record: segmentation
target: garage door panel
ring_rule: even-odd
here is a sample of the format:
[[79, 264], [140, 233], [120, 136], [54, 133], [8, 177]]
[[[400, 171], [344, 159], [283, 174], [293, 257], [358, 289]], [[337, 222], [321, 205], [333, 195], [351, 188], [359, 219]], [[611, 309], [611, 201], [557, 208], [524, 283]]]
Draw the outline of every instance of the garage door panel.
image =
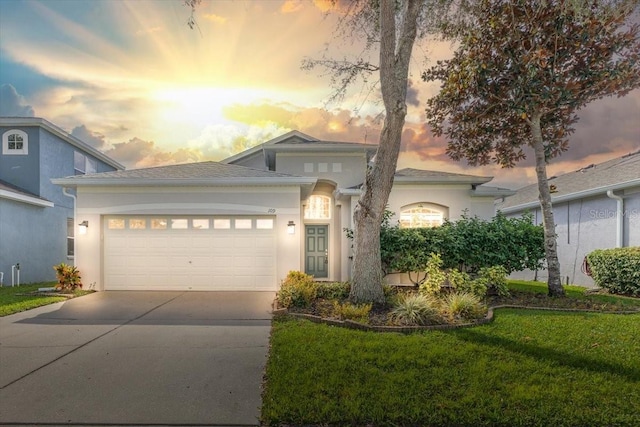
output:
[[[105, 227], [104, 242], [104, 273], [105, 289], [170, 290], [276, 290], [276, 241], [274, 229], [255, 229], [256, 218], [240, 217], [245, 225], [251, 220], [252, 229], [221, 229], [217, 228], [197, 229], [123, 229], [111, 230]], [[128, 218], [146, 219], [146, 223], [150, 224], [153, 217], [133, 216]], [[198, 219], [205, 218], [213, 224], [209, 217], [189, 217]], [[229, 224], [235, 224], [233, 216]], [[172, 219], [168, 214], [162, 218]], [[193, 221], [189, 221], [190, 228]]]

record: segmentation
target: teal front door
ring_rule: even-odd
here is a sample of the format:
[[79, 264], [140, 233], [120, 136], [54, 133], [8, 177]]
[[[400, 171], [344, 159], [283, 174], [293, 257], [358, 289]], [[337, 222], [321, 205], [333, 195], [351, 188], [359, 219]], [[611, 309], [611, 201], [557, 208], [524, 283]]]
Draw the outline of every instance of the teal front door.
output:
[[316, 278], [328, 278], [328, 225], [305, 225], [305, 273], [313, 276]]

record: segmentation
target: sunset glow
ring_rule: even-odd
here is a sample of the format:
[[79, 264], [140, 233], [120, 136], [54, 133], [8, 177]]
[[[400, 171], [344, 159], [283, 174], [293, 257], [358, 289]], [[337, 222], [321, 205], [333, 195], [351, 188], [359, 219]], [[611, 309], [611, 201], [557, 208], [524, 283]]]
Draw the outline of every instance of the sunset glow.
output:
[[[325, 0], [203, 1], [196, 12], [197, 28], [189, 29], [186, 23], [191, 11], [179, 0], [91, 0], [38, 0], [28, 1], [0, 1], [0, 103], [2, 116], [34, 115], [45, 118], [110, 155], [130, 168], [205, 160], [219, 160], [295, 128], [320, 139], [377, 143], [381, 127], [379, 95], [354, 86], [341, 104], [326, 104], [331, 92], [330, 77], [320, 71], [307, 72], [300, 69], [304, 57], [320, 57], [324, 54], [340, 59], [362, 51], [361, 41], [335, 39], [337, 15], [329, 13], [331, 3]], [[408, 114], [399, 166], [496, 176], [492, 184], [516, 188], [534, 181], [531, 157], [513, 170], [504, 170], [492, 165], [475, 169], [446, 157], [446, 141], [434, 138], [424, 123], [424, 103], [439, 87], [419, 80], [426, 51], [433, 60], [450, 56], [452, 46], [425, 41], [414, 52]], [[551, 174], [566, 172], [640, 149], [640, 90], [623, 98], [598, 101], [583, 111], [569, 151], [550, 165]]]

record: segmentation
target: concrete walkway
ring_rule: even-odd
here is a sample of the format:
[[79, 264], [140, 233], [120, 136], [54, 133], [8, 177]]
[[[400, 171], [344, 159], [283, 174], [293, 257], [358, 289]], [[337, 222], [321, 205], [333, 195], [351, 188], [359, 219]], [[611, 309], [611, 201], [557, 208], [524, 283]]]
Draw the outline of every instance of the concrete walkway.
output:
[[270, 306], [275, 294], [268, 292], [112, 292], [97, 293], [18, 314], [0, 318], [0, 424], [93, 425], [259, 425], [262, 377], [267, 354], [270, 328]]

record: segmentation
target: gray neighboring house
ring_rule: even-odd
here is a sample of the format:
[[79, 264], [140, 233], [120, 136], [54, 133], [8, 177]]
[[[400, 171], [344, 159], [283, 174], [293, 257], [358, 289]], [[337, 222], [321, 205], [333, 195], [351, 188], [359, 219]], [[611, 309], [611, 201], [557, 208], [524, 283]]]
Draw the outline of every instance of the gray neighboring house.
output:
[[[599, 164], [592, 164], [570, 173], [551, 178], [549, 181], [552, 192], [552, 201], [557, 234], [558, 252], [563, 281], [584, 286], [594, 286], [593, 280], [582, 271], [584, 256], [596, 249], [635, 246], [640, 246], [640, 150]], [[517, 191], [515, 195], [505, 198], [503, 202], [498, 204], [496, 208], [510, 217], [517, 216], [527, 211], [535, 215], [536, 224], [543, 222], [539, 206], [537, 184], [532, 184]], [[531, 280], [536, 277], [535, 272], [525, 271], [513, 274], [514, 278]], [[547, 271], [539, 271], [536, 276], [540, 280], [547, 280]]]
[[20, 266], [20, 282], [25, 283], [55, 280], [55, 274], [51, 266], [62, 262], [73, 263], [75, 235], [79, 227], [75, 219], [73, 198], [65, 195], [62, 188], [51, 183], [51, 179], [74, 175], [113, 171], [124, 169], [122, 165], [46, 120], [41, 118], [0, 117], [0, 134], [2, 141], [0, 152], [0, 272], [5, 286], [12, 284], [12, 280], [17, 281], [17, 270], [11, 266]]

